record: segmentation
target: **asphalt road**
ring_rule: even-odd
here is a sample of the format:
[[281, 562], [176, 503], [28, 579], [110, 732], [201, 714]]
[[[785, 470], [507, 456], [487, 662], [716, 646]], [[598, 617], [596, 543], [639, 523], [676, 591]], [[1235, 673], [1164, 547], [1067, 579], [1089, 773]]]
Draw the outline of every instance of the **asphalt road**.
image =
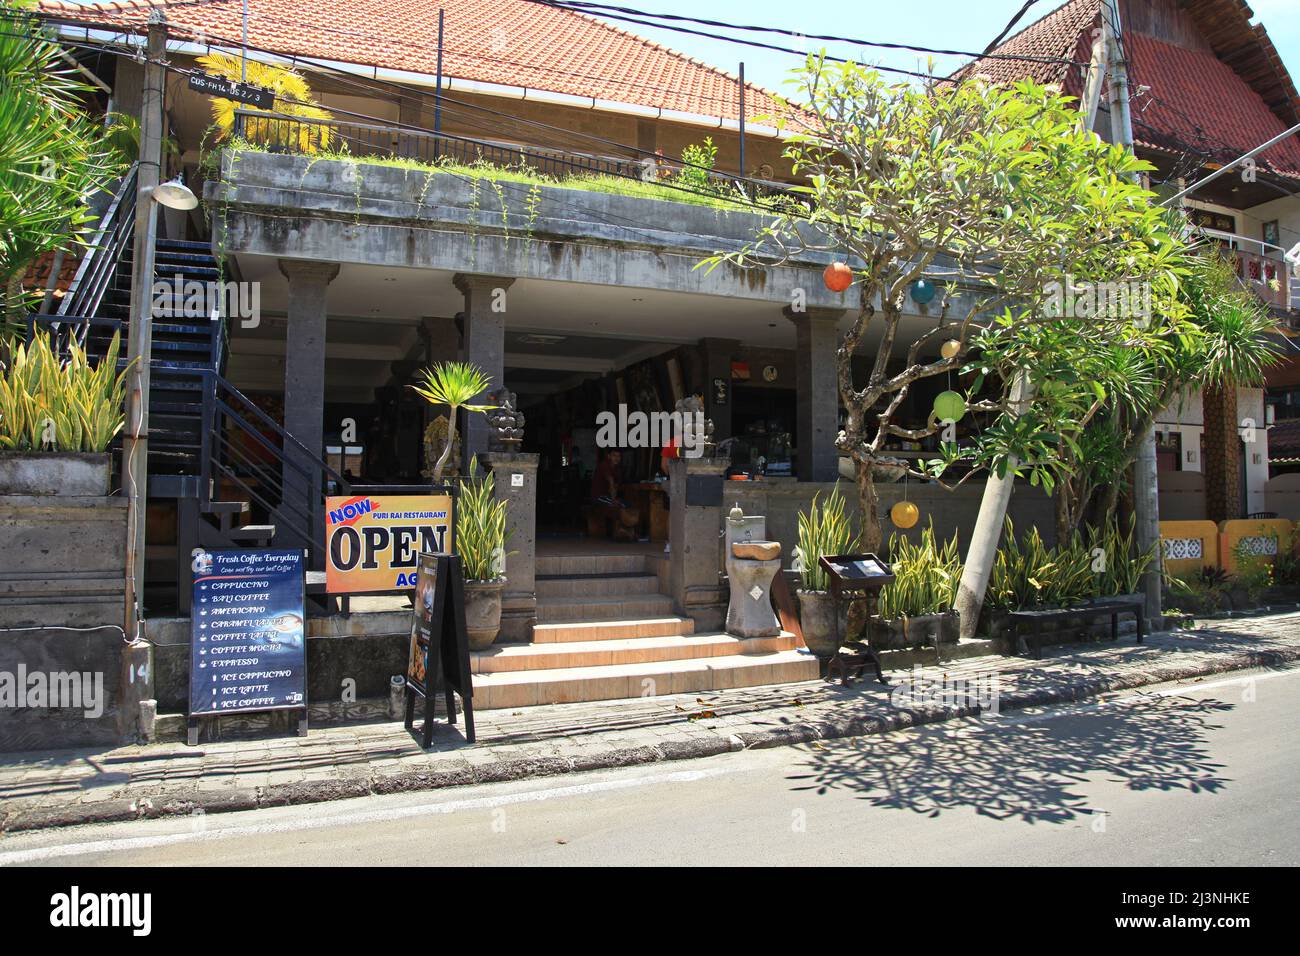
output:
[[368, 865], [413, 862], [410, 848], [426, 842], [436, 862], [473, 865], [586, 864], [834, 864], [1295, 865], [1300, 862], [1300, 828], [1293, 825], [1300, 798], [1300, 750], [1295, 743], [1300, 700], [1300, 670], [1249, 672], [1081, 704], [822, 745], [737, 753], [703, 760], [506, 784], [164, 821], [146, 821], [13, 835], [0, 840], [0, 865]]

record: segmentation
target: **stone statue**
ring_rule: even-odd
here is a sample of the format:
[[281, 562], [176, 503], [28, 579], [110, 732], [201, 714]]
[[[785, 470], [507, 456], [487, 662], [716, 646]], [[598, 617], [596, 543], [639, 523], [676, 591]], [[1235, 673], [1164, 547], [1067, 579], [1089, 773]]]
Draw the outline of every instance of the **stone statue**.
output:
[[517, 409], [517, 396], [506, 388], [500, 388], [490, 394], [488, 404], [498, 406], [487, 413], [487, 419], [489, 426], [489, 450], [513, 452], [519, 450], [524, 434], [525, 416]]
[[[675, 406], [675, 412], [681, 415], [685, 440], [682, 444], [689, 447], [703, 447], [703, 457], [713, 457], [716, 449], [713, 438], [714, 424], [711, 419], [704, 417], [704, 404], [702, 396], [697, 394], [688, 396], [678, 401]], [[702, 423], [702, 434], [696, 434]]]
[[[446, 414], [441, 414], [426, 427], [423, 438], [424, 468], [421, 473], [424, 478], [432, 480], [434, 468], [445, 446], [449, 423]], [[443, 475], [444, 479], [458, 477], [461, 458], [461, 435], [458, 429], [453, 445], [452, 453], [445, 465]]]

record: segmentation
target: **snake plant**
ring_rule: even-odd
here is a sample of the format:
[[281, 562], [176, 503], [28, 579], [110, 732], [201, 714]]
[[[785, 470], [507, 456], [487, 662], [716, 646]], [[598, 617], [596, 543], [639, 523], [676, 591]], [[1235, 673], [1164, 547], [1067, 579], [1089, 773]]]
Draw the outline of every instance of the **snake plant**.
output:
[[825, 501], [819, 504], [819, 493], [815, 494], [807, 512], [800, 512], [798, 518], [799, 541], [794, 558], [793, 568], [800, 573], [801, 588], [806, 591], [825, 591], [829, 589], [828, 573], [820, 566], [819, 559], [825, 555], [845, 554], [853, 549], [856, 538], [845, 515], [845, 503], [837, 482]]
[[48, 333], [37, 333], [29, 343], [13, 343], [8, 362], [0, 376], [0, 450], [30, 451], [105, 452], [123, 425], [126, 369], [118, 371], [119, 335], [115, 334], [106, 355], [92, 366], [83, 348], [71, 342], [66, 360], [60, 358]]
[[507, 501], [496, 499], [494, 473], [489, 471], [481, 478], [477, 478], [477, 461], [471, 458], [468, 477], [462, 480], [460, 498], [457, 504], [454, 533], [456, 551], [461, 557], [465, 581], [487, 582], [499, 580], [504, 577], [506, 553], [504, 549], [509, 536], [506, 527]]
[[953, 608], [962, 572], [962, 565], [956, 532], [943, 544], [938, 544], [932, 524], [922, 531], [919, 542], [914, 544], [897, 533], [890, 536], [889, 549], [894, 579], [880, 591], [878, 613], [881, 619], [888, 621], [943, 612]]

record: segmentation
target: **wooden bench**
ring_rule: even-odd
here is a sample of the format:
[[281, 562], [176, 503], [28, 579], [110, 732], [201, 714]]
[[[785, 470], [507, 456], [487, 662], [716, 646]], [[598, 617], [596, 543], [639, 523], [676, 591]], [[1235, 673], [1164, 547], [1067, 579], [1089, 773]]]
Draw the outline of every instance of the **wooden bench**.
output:
[[1145, 632], [1145, 598], [1141, 596], [1128, 597], [1111, 597], [1095, 601], [1089, 604], [1055, 609], [1025, 610], [1011, 612], [1009, 617], [1014, 626], [1017, 639], [1024, 636], [1032, 639], [1034, 657], [1041, 658], [1041, 629], [1035, 626], [1028, 635], [1021, 635], [1021, 625], [1040, 625], [1047, 622], [1078, 618], [1110, 616], [1112, 640], [1118, 640], [1118, 618], [1121, 613], [1134, 613], [1136, 620], [1137, 632], [1136, 643], [1143, 643]]

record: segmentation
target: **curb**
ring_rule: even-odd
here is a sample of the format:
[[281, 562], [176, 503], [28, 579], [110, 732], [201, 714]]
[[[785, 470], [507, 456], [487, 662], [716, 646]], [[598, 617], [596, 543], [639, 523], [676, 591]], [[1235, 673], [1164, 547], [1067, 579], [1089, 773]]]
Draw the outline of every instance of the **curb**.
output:
[[[19, 809], [0, 817], [0, 834], [58, 827], [220, 813], [466, 786], [714, 756], [742, 749], [764, 749], [879, 734], [979, 715], [979, 706], [955, 707], [930, 706], [860, 717], [826, 718], [765, 731], [685, 741], [668, 741], [652, 746], [618, 748], [575, 758], [524, 757], [487, 763], [448, 759], [443, 766], [403, 770], [394, 773], [332, 777], [264, 787], [211, 790], [184, 797], [115, 798], [51, 808]], [[1300, 659], [1300, 648], [1231, 655], [1209, 661], [1152, 668], [1139, 673], [1075, 680], [1057, 687], [1005, 696], [999, 700], [999, 713], [1089, 699], [1105, 693], [1259, 667], [1281, 667]]]

